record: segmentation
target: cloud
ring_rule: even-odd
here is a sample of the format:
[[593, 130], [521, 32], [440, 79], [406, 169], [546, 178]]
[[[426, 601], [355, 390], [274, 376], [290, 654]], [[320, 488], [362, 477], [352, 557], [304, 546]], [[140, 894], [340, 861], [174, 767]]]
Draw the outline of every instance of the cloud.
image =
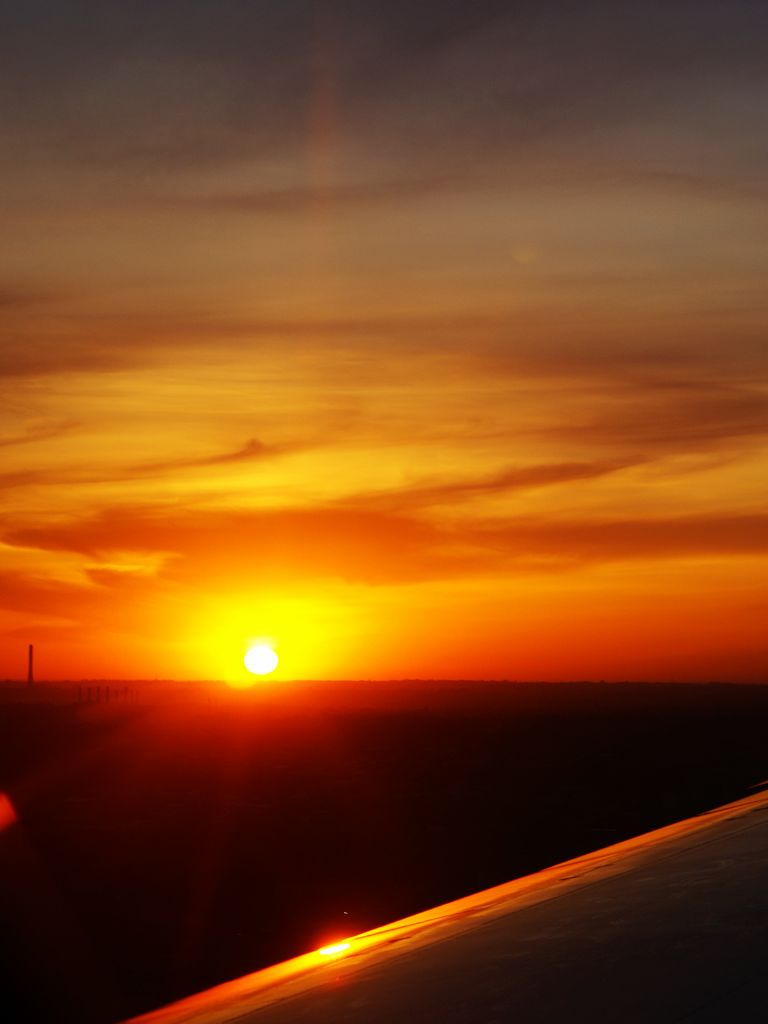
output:
[[[756, 90], [765, 80], [763, 40], [768, 22], [764, 6], [745, 0], [637, 4], [631, 1], [585, 3], [479, 0], [472, 3], [421, 2], [313, 3], [308, 0], [284, 0], [278, 5], [255, 5], [244, 0], [224, 0], [214, 8], [203, 2], [67, 3], [37, 0], [3, 12], [7, 56], [2, 69], [7, 119], [17, 143], [72, 160], [131, 171], [141, 164], [152, 174], [167, 167], [229, 163], [240, 158], [307, 158], [314, 96], [326, 92], [326, 115], [338, 137], [356, 155], [435, 166], [481, 164], [501, 153], [524, 154], [535, 148], [546, 158], [550, 144], [582, 138], [590, 150], [600, 133], [654, 117], [681, 125], [680, 109], [697, 91]], [[716, 132], [704, 132], [718, 113], [697, 109], [695, 131], [713, 136], [710, 151], [720, 145]], [[729, 160], [744, 163], [746, 155], [729, 148]]]
[[118, 569], [99, 566], [90, 566], [85, 569], [86, 578], [100, 587], [108, 588], [115, 591], [131, 591], [152, 589], [155, 582], [152, 578], [152, 573], [145, 571], [138, 571], [130, 569]]
[[6, 640], [27, 643], [33, 638], [36, 643], [83, 642], [90, 647], [97, 636], [102, 643], [104, 631], [113, 630], [123, 636], [130, 632], [142, 633], [141, 622], [145, 620], [148, 601], [159, 602], [158, 581], [141, 574], [126, 573], [114, 574], [125, 578], [118, 580], [108, 578], [108, 570], [95, 570], [94, 579], [83, 578], [82, 583], [62, 581], [25, 572], [0, 571], [0, 609], [3, 613], [0, 636]]
[[361, 507], [404, 511], [465, 501], [474, 497], [528, 490], [581, 480], [595, 479], [615, 473], [638, 463], [620, 462], [568, 462], [520, 467], [511, 467], [495, 474], [469, 479], [448, 481], [422, 482], [392, 490], [355, 495], [343, 501], [346, 507]]
[[[80, 484], [92, 484], [111, 483], [148, 478], [194, 469], [205, 469], [245, 462], [265, 460], [306, 449], [307, 445], [289, 444], [269, 445], [253, 437], [241, 447], [211, 455], [150, 461], [126, 466], [80, 466], [68, 469], [56, 467], [11, 471], [0, 474], [0, 490], [36, 485], [71, 487]], [[38, 439], [60, 436], [56, 433], [49, 435], [40, 435]]]
[[181, 582], [234, 582], [329, 577], [379, 582], [410, 577], [412, 568], [417, 579], [427, 563], [434, 562], [436, 570], [443, 556], [436, 558], [432, 550], [437, 535], [434, 526], [410, 517], [363, 510], [315, 508], [257, 512], [177, 512], [171, 516], [158, 511], [111, 509], [94, 518], [62, 524], [8, 530], [4, 539], [10, 544], [55, 551], [71, 551], [99, 561], [127, 551], [167, 555], [163, 576]]
[[521, 519], [498, 523], [476, 524], [470, 531], [475, 542], [492, 547], [510, 559], [539, 557], [583, 564], [630, 560], [768, 555], [768, 514], [724, 514], [701, 516], [687, 516], [647, 519], [600, 519], [536, 521]]
[[72, 324], [69, 329], [59, 330], [56, 337], [45, 337], [45, 329], [39, 333], [35, 319], [0, 332], [0, 378], [11, 379], [84, 371], [102, 371], [132, 366], [146, 362], [150, 348], [149, 338], [144, 346], [140, 343], [132, 349], [129, 338], [118, 339], [112, 338], [108, 344], [102, 336], [84, 341], [83, 334], [93, 333], [91, 324]]
[[768, 515], [742, 514], [656, 518], [546, 519], [464, 519], [458, 526], [403, 512], [324, 507], [257, 511], [156, 511], [145, 509], [111, 509], [89, 519], [34, 527], [7, 527], [4, 538], [8, 544], [50, 551], [76, 552], [98, 563], [124, 553], [164, 554], [166, 561], [158, 577], [180, 585], [254, 587], [301, 579], [335, 578], [372, 584], [417, 582], [423, 580], [563, 570], [586, 565], [622, 561], [768, 555]]
[[625, 382], [615, 381], [609, 386], [613, 401], [595, 402], [596, 408], [591, 415], [534, 431], [537, 436], [608, 444], [644, 452], [648, 455], [702, 450], [713, 451], [722, 443], [768, 436], [768, 391], [764, 387], [723, 383], [712, 380], [691, 381], [671, 377], [667, 379], [630, 374]]
[[23, 432], [0, 436], [0, 448], [6, 448], [46, 441], [64, 436], [77, 427], [77, 421], [65, 421], [47, 424], [43, 423], [30, 426]]
[[433, 176], [418, 178], [392, 178], [373, 181], [354, 181], [330, 185], [318, 183], [290, 187], [244, 191], [185, 191], [180, 194], [158, 195], [152, 197], [153, 204], [174, 207], [180, 210], [211, 210], [217, 213], [231, 213], [238, 216], [248, 213], [265, 214], [306, 213], [310, 208], [333, 206], [369, 208], [374, 205], [396, 203], [428, 197], [438, 190], [466, 188], [467, 178]]
[[251, 438], [241, 447], [234, 450], [208, 456], [190, 457], [141, 463], [116, 471], [114, 479], [134, 478], [189, 469], [206, 468], [242, 462], [261, 460], [301, 450], [301, 446], [295, 444], [269, 445], [256, 438]]
[[[432, 351], [451, 358], [467, 372], [543, 380], [570, 378], [579, 387], [591, 379], [597, 388], [620, 383], [631, 403], [633, 389], [640, 395], [665, 388], [665, 377], [682, 390], [687, 377], [693, 389], [711, 378], [713, 389], [730, 382], [742, 385], [746, 394], [761, 380], [768, 380], [768, 353], [761, 324], [741, 323], [742, 306], [732, 315], [705, 305], [681, 322], [678, 316], [642, 316], [617, 326], [583, 311], [565, 328], [562, 322], [570, 310], [552, 310], [536, 294], [519, 308], [491, 312], [480, 307], [463, 311], [371, 313], [354, 316], [236, 316], [215, 309], [167, 313], [149, 309], [95, 314], [86, 311], [93, 297], [85, 293], [77, 296], [78, 311], [60, 312], [55, 322], [31, 316], [0, 329], [0, 378], [17, 378], [85, 371], [98, 372], [175, 364], [180, 356], [210, 360], [213, 344], [220, 363], [230, 359], [246, 365], [259, 359], [264, 345], [268, 353], [324, 353], [331, 374], [340, 361], [354, 384], [379, 381], [383, 370]], [[596, 286], [599, 292], [616, 281], [605, 281], [597, 274], [568, 283], [568, 289]], [[746, 310], [754, 318], [760, 311]]]
[[[332, 182], [306, 181], [282, 187], [223, 187], [202, 177], [195, 183], [177, 182], [153, 189], [139, 201], [139, 209], [170, 211], [185, 215], [212, 213], [241, 217], [245, 215], [279, 217], [334, 209], [369, 213], [383, 207], [403, 208], [406, 204], [443, 197], [455, 202], [471, 197], [508, 204], [511, 189], [522, 190], [544, 202], [565, 188], [584, 191], [627, 189], [670, 197], [751, 204], [768, 199], [768, 186], [759, 172], [753, 177], [720, 173], [710, 168], [696, 170], [670, 170], [639, 166], [635, 160], [598, 160], [586, 157], [543, 167], [535, 159], [506, 161], [502, 159], [484, 167], [457, 167], [447, 172], [436, 167], [415, 175], [406, 167], [399, 176], [381, 175], [372, 179], [366, 170], [359, 178]], [[578, 275], [573, 275], [560, 283], [571, 280], [578, 287]], [[593, 286], [597, 279], [594, 274], [586, 280]]]
[[0, 571], [0, 608], [16, 613], [20, 613], [43, 619], [48, 618], [68, 620], [73, 619], [84, 613], [91, 614], [97, 610], [98, 598], [93, 588], [46, 578], [22, 572]]
[[301, 352], [326, 351], [329, 358], [358, 355], [358, 363], [378, 361], [370, 350], [371, 342], [388, 341], [396, 355], [400, 347], [414, 350], [426, 339], [431, 345], [455, 333], [464, 338], [501, 321], [497, 316], [476, 315], [395, 316], [369, 315], [350, 317], [241, 317], [214, 310], [198, 312], [194, 315], [140, 310], [132, 312], [117, 311], [99, 315], [86, 312], [92, 297], [85, 293], [76, 297], [81, 311], [58, 316], [55, 324], [35, 318], [17, 321], [0, 332], [0, 377], [13, 378], [85, 371], [107, 371], [174, 364], [180, 352], [209, 358], [214, 343], [222, 361], [228, 357], [244, 362], [259, 356], [255, 343], [275, 345]]
[[0, 283], [0, 315], [7, 315], [15, 313], [19, 310], [24, 310], [30, 307], [36, 307], [41, 304], [49, 302], [54, 298], [54, 294], [38, 289], [33, 286], [26, 286], [11, 282]]
[[0, 492], [13, 490], [19, 488], [45, 483], [52, 482], [46, 472], [38, 470], [21, 470], [15, 471], [11, 470], [0, 473]]

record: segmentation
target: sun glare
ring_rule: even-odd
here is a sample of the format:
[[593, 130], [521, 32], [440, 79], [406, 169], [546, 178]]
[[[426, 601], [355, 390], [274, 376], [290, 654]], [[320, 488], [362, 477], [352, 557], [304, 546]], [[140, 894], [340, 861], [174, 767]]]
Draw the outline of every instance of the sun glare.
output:
[[278, 664], [278, 657], [276, 653], [272, 648], [265, 644], [260, 644], [250, 648], [245, 655], [244, 662], [245, 666], [251, 674], [263, 676], [270, 674], [275, 670]]
[[338, 956], [349, 950], [350, 946], [350, 942], [342, 942], [324, 947], [318, 950], [319, 955], [326, 956]]

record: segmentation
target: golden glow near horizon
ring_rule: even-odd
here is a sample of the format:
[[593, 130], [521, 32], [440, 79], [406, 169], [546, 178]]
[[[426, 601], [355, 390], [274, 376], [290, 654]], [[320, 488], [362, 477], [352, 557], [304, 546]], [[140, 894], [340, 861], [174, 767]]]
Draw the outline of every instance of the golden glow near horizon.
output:
[[[444, 4], [338, 11], [319, 35], [314, 20], [243, 4], [212, 33], [206, 15], [189, 21], [172, 5], [151, 48], [133, 7], [105, 2], [102, 17], [84, 33], [75, 12], [53, 22], [25, 9], [8, 29], [12, 98], [0, 175], [7, 208], [0, 268], [0, 491], [0, 677], [24, 678], [26, 643], [35, 642], [41, 678], [135, 677], [244, 680], [243, 643], [254, 626], [282, 642], [274, 679], [350, 677], [762, 679], [766, 671], [768, 412], [764, 245], [759, 235], [764, 169], [753, 142], [762, 132], [764, 15], [752, 4], [731, 25], [726, 5], [702, 4], [690, 15], [615, 3], [600, 16], [550, 17], [543, 32], [533, 4], [514, 14], [476, 12], [466, 35]], [[357, 87], [358, 72], [383, 53], [375, 90]]]

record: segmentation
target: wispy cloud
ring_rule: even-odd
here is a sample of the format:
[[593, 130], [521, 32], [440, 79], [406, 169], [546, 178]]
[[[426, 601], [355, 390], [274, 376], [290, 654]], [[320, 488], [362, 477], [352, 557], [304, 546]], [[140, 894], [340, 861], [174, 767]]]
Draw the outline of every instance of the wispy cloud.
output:
[[343, 500], [346, 507], [359, 507], [405, 511], [466, 501], [473, 498], [535, 489], [583, 480], [595, 479], [615, 473], [638, 463], [622, 462], [571, 462], [508, 468], [495, 474], [469, 479], [434, 481], [426, 481], [386, 491], [355, 495]]
[[205, 456], [189, 457], [181, 457], [174, 459], [153, 461], [136, 464], [116, 473], [115, 479], [149, 476], [190, 469], [208, 468], [236, 463], [263, 460], [298, 451], [305, 447], [298, 444], [279, 444], [270, 445], [256, 438], [251, 438], [243, 446], [233, 450]]
[[78, 425], [76, 421], [65, 421], [54, 423], [42, 423], [29, 426], [25, 431], [19, 433], [0, 435], [0, 448], [9, 448], [52, 440], [64, 436], [74, 430]]
[[254, 585], [254, 581], [335, 578], [374, 584], [479, 576], [512, 576], [520, 572], [560, 570], [608, 562], [768, 555], [768, 515], [748, 514], [611, 519], [536, 519], [524, 518], [463, 520], [460, 526], [443, 524], [408, 513], [362, 509], [315, 508], [240, 512], [175, 512], [172, 516], [141, 509], [111, 509], [94, 518], [46, 526], [5, 528], [5, 543], [52, 551], [77, 552], [98, 562], [128, 551], [166, 555], [161, 577], [178, 583]]
[[239, 448], [209, 455], [183, 456], [122, 466], [112, 463], [104, 466], [80, 465], [67, 468], [56, 466], [10, 471], [0, 474], [0, 490], [36, 485], [71, 487], [75, 485], [110, 483], [144, 479], [197, 469], [208, 469], [240, 463], [262, 461], [303, 450], [309, 446], [296, 443], [270, 445], [253, 437]]
[[323, 184], [309, 184], [287, 188], [240, 191], [215, 191], [183, 192], [168, 196], [158, 195], [152, 198], [152, 203], [165, 207], [175, 207], [180, 210], [212, 210], [218, 213], [230, 213], [240, 216], [247, 213], [268, 214], [304, 213], [315, 207], [369, 207], [381, 204], [401, 203], [434, 195], [436, 191], [465, 188], [468, 182], [466, 178], [433, 175], [419, 178], [397, 178], [374, 181], [356, 181], [331, 185]]
[[722, 557], [768, 555], [768, 514], [725, 514], [676, 516], [672, 517], [611, 519], [600, 518], [541, 521], [520, 519], [499, 523], [476, 524], [470, 533], [477, 543], [492, 546], [507, 557], [511, 566], [516, 558], [539, 557], [583, 564], [630, 560], [629, 561], [708, 556]]
[[54, 296], [31, 285], [27, 286], [12, 282], [0, 282], [0, 315], [12, 313], [31, 307], [36, 307], [51, 300]]
[[619, 379], [603, 387], [603, 397], [614, 396], [612, 401], [596, 402], [596, 410], [583, 418], [537, 430], [537, 435], [616, 445], [650, 454], [678, 451], [712, 450], [713, 445], [743, 439], [765, 437], [768, 433], [768, 380], [757, 380], [756, 385], [720, 383], [716, 379], [684, 380], [675, 375], [668, 378], [630, 374], [623, 384]]

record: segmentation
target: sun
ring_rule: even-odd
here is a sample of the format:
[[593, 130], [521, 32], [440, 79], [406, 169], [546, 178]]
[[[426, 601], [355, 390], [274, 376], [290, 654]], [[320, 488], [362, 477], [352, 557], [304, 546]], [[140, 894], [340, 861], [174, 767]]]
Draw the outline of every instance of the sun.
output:
[[269, 646], [265, 644], [259, 644], [250, 648], [247, 652], [244, 658], [244, 662], [245, 666], [250, 673], [261, 676], [270, 674], [275, 670], [278, 664], [278, 657], [275, 651]]

